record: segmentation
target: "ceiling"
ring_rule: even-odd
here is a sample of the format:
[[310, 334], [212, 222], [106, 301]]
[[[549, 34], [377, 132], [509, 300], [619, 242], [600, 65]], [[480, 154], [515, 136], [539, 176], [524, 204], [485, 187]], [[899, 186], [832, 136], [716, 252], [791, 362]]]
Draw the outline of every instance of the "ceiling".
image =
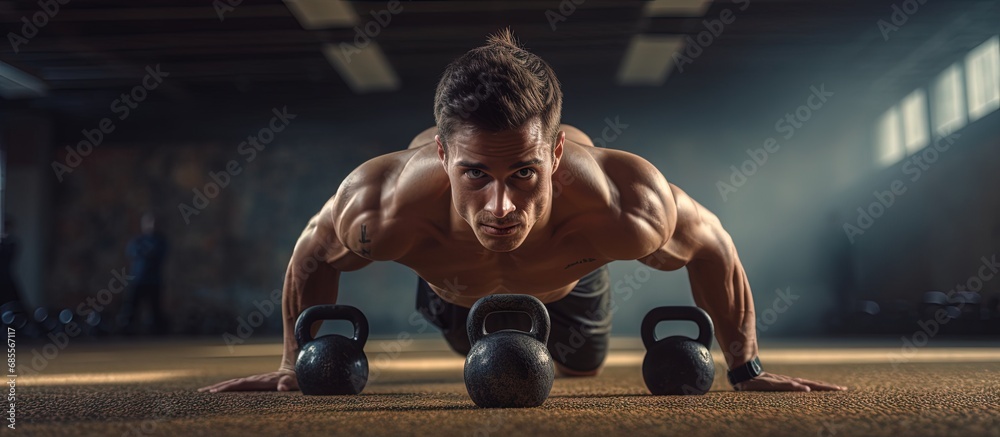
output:
[[[0, 60], [43, 80], [49, 91], [44, 97], [8, 103], [46, 110], [66, 117], [93, 117], [94, 111], [107, 111], [109, 101], [139, 83], [147, 66], [158, 64], [171, 75], [157, 92], [158, 105], [238, 111], [253, 101], [274, 100], [321, 107], [337, 101], [356, 111], [373, 101], [426, 102], [446, 64], [467, 50], [483, 43], [487, 35], [509, 25], [524, 44], [552, 65], [567, 89], [599, 91], [617, 87], [616, 77], [632, 38], [637, 35], [693, 36], [704, 30], [703, 17], [649, 17], [644, 11], [648, 2], [635, 0], [585, 0], [553, 30], [545, 11], [559, 11], [560, 1], [536, 0], [500, 1], [402, 1], [400, 11], [374, 38], [400, 82], [396, 91], [360, 94], [351, 88], [321, 51], [325, 44], [353, 41], [357, 31], [345, 27], [307, 30], [281, 0], [245, 0], [220, 17], [210, 0], [73, 0], [63, 6], [34, 37], [14, 51], [10, 44], [0, 45]], [[892, 44], [884, 44], [876, 21], [890, 18], [892, 0], [751, 0], [736, 3], [719, 1], [709, 4], [704, 16], [711, 20], [726, 9], [734, 10], [735, 20], [681, 75], [675, 72], [661, 86], [643, 87], [637, 92], [683, 92], [710, 84], [736, 83], [752, 73], [775, 81], [792, 70], [836, 68], [886, 83], [911, 73], [925, 62], [931, 72], [952, 52], [925, 46], [950, 23], [960, 31], [978, 26], [995, 33], [996, 19], [953, 24], [962, 14], [998, 17], [997, 1], [930, 1], [923, 5], [902, 31], [892, 34]], [[23, 31], [20, 19], [40, 11], [37, 1], [0, 1], [0, 20], [4, 34]], [[385, 1], [354, 1], [348, 3], [363, 21], [388, 6]], [[906, 59], [921, 50], [935, 55]]]

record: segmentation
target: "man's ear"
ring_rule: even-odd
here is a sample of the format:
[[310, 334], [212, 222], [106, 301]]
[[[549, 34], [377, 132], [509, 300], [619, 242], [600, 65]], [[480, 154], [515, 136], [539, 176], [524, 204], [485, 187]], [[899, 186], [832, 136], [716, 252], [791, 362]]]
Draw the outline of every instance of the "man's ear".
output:
[[437, 145], [437, 153], [439, 158], [444, 166], [446, 167], [447, 161], [446, 153], [443, 145], [440, 138], [440, 135], [434, 135], [434, 139]]
[[563, 148], [565, 140], [565, 131], [560, 131], [557, 137], [555, 146], [553, 150], [553, 167], [552, 169], [553, 173], [557, 170], [560, 163], [563, 152]]

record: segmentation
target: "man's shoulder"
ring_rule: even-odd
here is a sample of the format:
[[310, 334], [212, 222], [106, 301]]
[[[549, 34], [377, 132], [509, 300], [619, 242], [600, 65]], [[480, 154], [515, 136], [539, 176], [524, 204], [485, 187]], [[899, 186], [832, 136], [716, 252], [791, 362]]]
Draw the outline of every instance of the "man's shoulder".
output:
[[341, 185], [339, 192], [345, 191], [352, 192], [351, 190], [357, 188], [369, 188], [375, 186], [380, 187], [390, 180], [397, 176], [406, 163], [413, 155], [412, 150], [405, 150], [376, 156], [370, 159], [357, 166], [344, 180]]
[[[623, 150], [587, 147], [568, 162], [566, 168], [559, 169], [569, 175], [556, 174], [554, 178], [557, 191], [561, 186], [572, 187], [576, 181], [583, 179], [589, 182], [580, 186], [586, 196], [592, 198], [597, 197], [610, 206], [613, 211], [620, 212], [628, 208], [641, 206], [649, 195], [666, 191], [669, 196], [669, 186], [659, 169], [643, 157]], [[569, 179], [566, 183], [559, 179]]]
[[641, 183], [646, 184], [654, 183], [663, 178], [662, 174], [652, 163], [640, 156], [623, 150], [600, 148], [594, 148], [595, 159], [604, 171], [610, 181], [616, 185]]
[[408, 149], [375, 157], [358, 166], [342, 183], [336, 196], [344, 210], [377, 212], [389, 217], [399, 217], [425, 209], [421, 207], [433, 198], [438, 198], [447, 193], [449, 187], [447, 177], [437, 159], [429, 154], [427, 149]]
[[590, 152], [605, 178], [610, 197], [608, 214], [605, 219], [607, 226], [612, 231], [601, 234], [617, 244], [608, 244], [614, 251], [607, 253], [617, 259], [633, 259], [649, 253], [658, 248], [664, 236], [673, 225], [670, 215], [672, 210], [672, 195], [669, 185], [660, 171], [645, 158], [622, 150], [597, 148]]
[[432, 207], [442, 194], [447, 193], [447, 186], [442, 190], [439, 172], [443, 174], [439, 163], [434, 168], [434, 163], [422, 155], [421, 149], [411, 149], [379, 156], [360, 165], [344, 180], [330, 204], [331, 214], [329, 222], [333, 222], [342, 240], [372, 241], [379, 246], [372, 248], [371, 252], [389, 256], [393, 256], [412, 239], [411, 225], [421, 217], [435, 214]]

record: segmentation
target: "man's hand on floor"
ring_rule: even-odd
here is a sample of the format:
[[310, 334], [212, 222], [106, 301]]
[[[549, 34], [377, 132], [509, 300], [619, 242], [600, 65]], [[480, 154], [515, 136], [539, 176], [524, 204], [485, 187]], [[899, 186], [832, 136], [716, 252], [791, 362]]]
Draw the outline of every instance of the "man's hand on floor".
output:
[[197, 391], [216, 393], [216, 392], [233, 391], [291, 391], [299, 389], [295, 372], [290, 370], [283, 370], [241, 378], [232, 379], [201, 388]]
[[764, 372], [755, 378], [738, 384], [734, 387], [739, 391], [840, 391], [848, 389], [846, 387], [815, 381]]

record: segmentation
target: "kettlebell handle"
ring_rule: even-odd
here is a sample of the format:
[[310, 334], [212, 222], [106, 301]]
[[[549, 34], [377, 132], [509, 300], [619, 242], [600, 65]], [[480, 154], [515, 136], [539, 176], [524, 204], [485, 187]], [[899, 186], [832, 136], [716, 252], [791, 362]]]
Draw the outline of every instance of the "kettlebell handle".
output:
[[649, 349], [660, 340], [655, 340], [655, 328], [660, 322], [670, 320], [683, 320], [695, 322], [699, 329], [699, 334], [696, 341], [707, 348], [711, 347], [712, 340], [714, 336], [714, 326], [710, 317], [705, 311], [700, 308], [692, 306], [662, 306], [650, 310], [644, 318], [641, 325], [641, 336], [645, 347]]
[[354, 325], [354, 335], [353, 340], [359, 342], [362, 348], [367, 341], [369, 333], [369, 326], [365, 315], [357, 308], [345, 305], [317, 305], [308, 308], [301, 313], [296, 322], [294, 334], [300, 350], [307, 343], [314, 340], [311, 332], [311, 328], [314, 322], [324, 320], [348, 320]]
[[486, 296], [476, 301], [470, 310], [467, 320], [467, 331], [471, 345], [475, 344], [487, 335], [485, 324], [487, 316], [492, 313], [509, 311], [514, 312], [523, 312], [528, 314], [532, 321], [532, 328], [529, 334], [541, 343], [546, 344], [549, 336], [550, 328], [550, 319], [546, 308], [542, 302], [533, 296], [516, 294], [495, 294]]

